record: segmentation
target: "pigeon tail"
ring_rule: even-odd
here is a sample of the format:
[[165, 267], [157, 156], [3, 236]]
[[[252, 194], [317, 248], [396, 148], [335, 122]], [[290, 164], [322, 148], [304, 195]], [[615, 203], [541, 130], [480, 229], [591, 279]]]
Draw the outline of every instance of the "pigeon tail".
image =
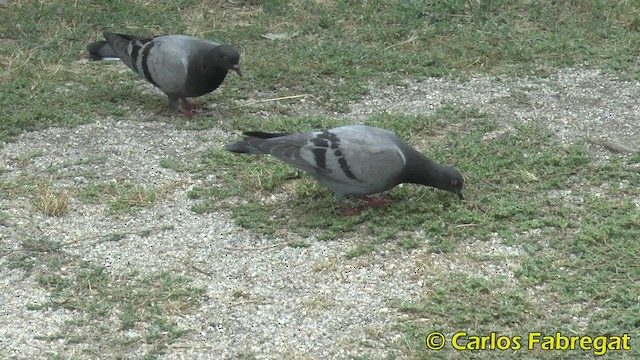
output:
[[108, 60], [120, 60], [120, 59], [113, 49], [108, 43], [107, 41], [97, 41], [92, 43], [87, 46], [88, 58], [93, 61]]
[[286, 136], [290, 134], [288, 133], [270, 133], [258, 131], [252, 131], [248, 132], [243, 132], [243, 135], [254, 138], [267, 139]]
[[244, 141], [239, 141], [231, 143], [225, 145], [225, 149], [228, 151], [235, 153], [261, 154], [264, 154], [264, 151], [261, 150], [252, 146], [248, 143]]
[[[228, 151], [236, 153], [263, 154], [265, 154], [269, 152], [254, 146], [254, 145], [252, 140], [261, 139], [269, 139], [281, 137], [289, 135], [288, 133], [271, 133], [256, 131], [251, 131], [247, 132], [242, 132], [245, 136], [244, 140], [231, 143], [226, 145], [225, 148]], [[264, 143], [262, 142], [258, 140], [259, 143]]]

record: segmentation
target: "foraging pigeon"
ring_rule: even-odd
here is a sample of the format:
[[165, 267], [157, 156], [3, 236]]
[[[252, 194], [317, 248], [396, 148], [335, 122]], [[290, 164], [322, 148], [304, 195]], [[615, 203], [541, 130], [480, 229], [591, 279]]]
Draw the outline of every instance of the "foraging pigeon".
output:
[[[385, 201], [365, 196], [388, 190], [401, 183], [411, 183], [427, 185], [454, 193], [463, 200], [463, 178], [459, 171], [450, 166], [435, 163], [404, 142], [393, 133], [384, 129], [361, 125], [349, 125], [318, 132], [311, 132], [294, 134], [254, 132], [246, 132], [244, 140], [227, 144], [226, 150], [237, 153], [270, 154], [290, 165], [308, 172], [320, 183], [333, 191], [338, 201], [342, 202], [347, 195], [357, 196], [367, 201], [369, 205], [377, 206], [385, 204]], [[347, 212], [353, 213], [352, 209], [346, 209]]]
[[[166, 94], [171, 108], [180, 111], [188, 116], [193, 115], [192, 109], [203, 108], [203, 104], [189, 103], [185, 97], [198, 97], [213, 91], [221, 85], [229, 70], [233, 70], [241, 76], [241, 72], [238, 64], [240, 55], [232, 45], [223, 45], [207, 40], [184, 35], [168, 35], [148, 38], [104, 32], [105, 40], [92, 43], [87, 48], [91, 59], [99, 60], [118, 57], [130, 68]], [[182, 100], [182, 110], [178, 105], [178, 99]]]

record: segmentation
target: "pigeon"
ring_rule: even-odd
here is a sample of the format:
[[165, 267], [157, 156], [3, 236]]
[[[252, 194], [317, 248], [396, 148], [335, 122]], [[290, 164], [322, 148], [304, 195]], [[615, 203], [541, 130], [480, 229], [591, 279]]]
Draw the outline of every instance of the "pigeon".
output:
[[[347, 196], [355, 196], [367, 201], [368, 206], [384, 206], [389, 202], [367, 196], [388, 190], [402, 183], [412, 183], [430, 186], [456, 194], [462, 201], [464, 180], [460, 172], [452, 166], [437, 164], [407, 144], [392, 132], [385, 129], [362, 125], [348, 125], [327, 130], [294, 134], [257, 132], [245, 132], [244, 140], [226, 144], [225, 149], [233, 153], [269, 154], [294, 167], [305, 171], [315, 178], [319, 183], [333, 191], [338, 202], [343, 204]], [[357, 214], [356, 210], [345, 205], [344, 213], [351, 215]]]
[[[233, 46], [184, 35], [166, 35], [149, 38], [104, 32], [105, 41], [98, 41], [88, 45], [89, 58], [93, 60], [101, 60], [119, 58], [130, 68], [167, 95], [169, 105], [172, 109], [177, 110], [188, 116], [196, 114], [191, 110], [204, 108], [203, 104], [191, 103], [185, 98], [202, 96], [213, 91], [219, 87], [225, 78], [229, 70], [235, 71], [238, 75], [242, 76], [239, 65], [240, 54]], [[182, 100], [182, 110], [178, 105], [178, 100]]]

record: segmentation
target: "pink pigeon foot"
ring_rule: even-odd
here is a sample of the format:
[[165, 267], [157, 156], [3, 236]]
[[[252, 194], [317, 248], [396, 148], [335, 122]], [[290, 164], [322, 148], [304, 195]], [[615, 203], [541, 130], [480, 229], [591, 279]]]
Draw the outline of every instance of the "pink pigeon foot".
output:
[[368, 196], [364, 195], [366, 196], [362, 196], [359, 198], [367, 202], [367, 207], [385, 207], [391, 204], [396, 202], [395, 200], [385, 199], [376, 198]]
[[361, 211], [349, 205], [347, 205], [345, 204], [340, 212], [340, 215], [345, 216], [355, 216], [360, 214], [362, 212]]
[[206, 109], [206, 105], [202, 103], [194, 102], [190, 102], [186, 99], [182, 99], [182, 103], [183, 109], [188, 110], [197, 110]]

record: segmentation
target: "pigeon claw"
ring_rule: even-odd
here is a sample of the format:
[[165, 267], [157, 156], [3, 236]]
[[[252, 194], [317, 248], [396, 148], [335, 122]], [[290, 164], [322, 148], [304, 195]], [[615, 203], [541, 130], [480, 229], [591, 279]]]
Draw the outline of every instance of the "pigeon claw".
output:
[[202, 103], [193, 102], [189, 102], [184, 99], [182, 105], [183, 109], [188, 111], [193, 110], [195, 110], [206, 109], [206, 105]]
[[364, 196], [359, 197], [363, 200], [367, 202], [366, 206], [371, 207], [376, 207], [378, 208], [385, 207], [396, 202], [393, 200], [376, 198], [364, 195], [366, 196]]
[[[383, 199], [371, 197], [366, 195], [357, 197], [367, 202], [364, 208], [371, 207], [380, 208], [385, 207], [391, 204], [396, 202], [395, 200], [387, 199]], [[363, 209], [358, 209], [346, 204], [345, 204], [341, 210], [340, 214], [344, 216], [351, 216], [360, 215]]]
[[360, 215], [361, 211], [349, 205], [344, 205], [340, 213], [343, 216], [355, 216]]
[[190, 110], [184, 109], [180, 109], [180, 112], [187, 117], [191, 117], [195, 115], [198, 115], [198, 113]]

